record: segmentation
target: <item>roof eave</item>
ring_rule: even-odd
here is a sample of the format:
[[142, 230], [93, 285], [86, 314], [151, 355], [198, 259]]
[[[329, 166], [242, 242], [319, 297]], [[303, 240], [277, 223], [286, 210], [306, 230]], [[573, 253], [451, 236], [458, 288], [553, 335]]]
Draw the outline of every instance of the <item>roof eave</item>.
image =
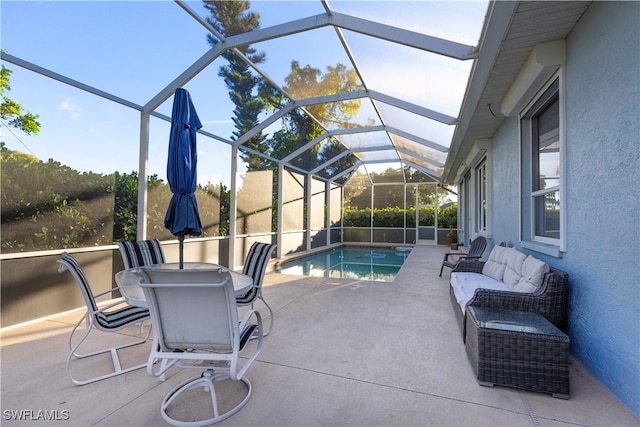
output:
[[[554, 55], [546, 57], [543, 53], [549, 54], [558, 50], [558, 41], [564, 41], [591, 3], [590, 1], [526, 2], [494, 1], [489, 6], [479, 45], [480, 54], [474, 63], [445, 166], [443, 174], [443, 184], [458, 184], [468, 168], [470, 168], [480, 152], [487, 149], [487, 143], [493, 136], [505, 119], [504, 114], [513, 115], [513, 106], [502, 105], [511, 90], [520, 95], [521, 85], [513, 86], [520, 73], [527, 67], [530, 54], [536, 54], [535, 61], [539, 62], [536, 48], [541, 47], [540, 55], [545, 58], [544, 67], [536, 66], [537, 77], [530, 82], [529, 90], [535, 90], [548, 71], [563, 61], [546, 64], [550, 58], [557, 59]], [[531, 78], [526, 73], [524, 78]]]
[[514, 1], [494, 1], [490, 3], [478, 47], [479, 54], [474, 62], [461, 108], [457, 125], [453, 135], [443, 174], [443, 184], [455, 184], [455, 178], [459, 168], [474, 142], [468, 138], [467, 133], [473, 118], [479, 108], [485, 108], [491, 111], [497, 112], [495, 119], [497, 127], [505, 118], [499, 114], [499, 107], [494, 109], [487, 105], [480, 105], [487, 83], [493, 71], [496, 59], [499, 53], [504, 39], [510, 27], [513, 18], [520, 2]]

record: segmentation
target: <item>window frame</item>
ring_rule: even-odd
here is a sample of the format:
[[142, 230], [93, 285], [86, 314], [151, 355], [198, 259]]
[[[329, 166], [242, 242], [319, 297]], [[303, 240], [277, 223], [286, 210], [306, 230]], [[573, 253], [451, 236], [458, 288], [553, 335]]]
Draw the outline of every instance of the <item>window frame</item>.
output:
[[477, 235], [482, 235], [486, 236], [488, 231], [488, 179], [487, 175], [488, 171], [487, 164], [487, 157], [483, 156], [481, 160], [475, 165], [474, 169], [475, 189], [474, 193], [475, 197], [475, 213], [474, 230]]
[[[561, 252], [566, 251], [566, 207], [564, 203], [566, 192], [564, 188], [566, 169], [564, 158], [565, 142], [564, 136], [566, 128], [565, 124], [564, 89], [562, 74], [560, 70], [553, 74], [521, 112], [518, 118], [520, 130], [521, 164], [521, 242], [523, 247], [557, 257], [561, 257]], [[539, 187], [539, 139], [537, 133], [537, 119], [557, 102], [558, 113], [558, 136], [559, 168], [557, 185], [541, 189]], [[556, 193], [559, 202], [558, 225], [558, 238], [537, 234], [536, 227], [541, 217], [536, 211], [536, 205], [540, 198]]]
[[[492, 147], [492, 139], [487, 138], [476, 140], [464, 160], [464, 166], [458, 180], [459, 194], [459, 211], [458, 234], [464, 236], [459, 240], [469, 244], [475, 237], [482, 236], [488, 239], [492, 238]], [[484, 167], [485, 172], [484, 203], [484, 219], [479, 213], [483, 209], [482, 195], [479, 191], [478, 169]], [[483, 222], [484, 230], [477, 226]]]

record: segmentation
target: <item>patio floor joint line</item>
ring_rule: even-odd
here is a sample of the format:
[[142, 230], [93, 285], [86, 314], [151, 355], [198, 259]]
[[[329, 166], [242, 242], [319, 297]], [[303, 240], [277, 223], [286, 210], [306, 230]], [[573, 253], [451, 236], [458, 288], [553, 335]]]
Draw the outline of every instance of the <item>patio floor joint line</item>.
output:
[[[256, 362], [287, 368], [333, 377], [381, 387], [427, 396], [478, 406], [511, 413], [531, 416], [531, 413], [525, 414], [524, 412], [502, 408], [496, 406], [483, 404], [448, 396], [431, 393], [389, 385], [342, 375], [334, 374], [316, 370], [277, 363], [258, 359], [256, 359]], [[540, 427], [539, 422], [534, 426]]]

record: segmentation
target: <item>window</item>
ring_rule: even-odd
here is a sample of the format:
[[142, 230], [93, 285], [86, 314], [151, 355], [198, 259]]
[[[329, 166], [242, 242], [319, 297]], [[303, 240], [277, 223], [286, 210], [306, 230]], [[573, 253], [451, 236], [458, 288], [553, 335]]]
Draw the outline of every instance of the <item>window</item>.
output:
[[560, 208], [559, 191], [560, 160], [559, 151], [559, 105], [557, 91], [553, 98], [540, 114], [533, 116], [533, 161], [532, 168], [534, 172], [532, 193], [534, 208], [534, 224], [535, 236], [547, 237], [559, 239], [560, 235], [560, 229], [559, 212]]
[[524, 114], [521, 118], [523, 174], [523, 240], [559, 246], [562, 237], [561, 202], [561, 179], [562, 173], [561, 154], [561, 145], [559, 81], [557, 77], [545, 90], [542, 94]]
[[487, 177], [486, 156], [478, 165], [475, 170], [475, 177], [476, 189], [475, 193], [476, 197], [476, 214], [475, 212], [476, 224], [475, 229], [476, 233], [486, 233], [487, 229]]

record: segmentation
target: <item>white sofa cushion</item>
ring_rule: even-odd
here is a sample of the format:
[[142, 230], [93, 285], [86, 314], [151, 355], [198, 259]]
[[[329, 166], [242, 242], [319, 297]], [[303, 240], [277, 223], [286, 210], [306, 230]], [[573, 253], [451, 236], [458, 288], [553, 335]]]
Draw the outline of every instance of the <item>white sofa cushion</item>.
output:
[[488, 259], [485, 263], [483, 267], [482, 274], [490, 277], [496, 280], [502, 281], [507, 261], [508, 248], [501, 246], [494, 246], [490, 254]]
[[450, 283], [458, 304], [463, 314], [464, 314], [466, 305], [473, 296], [476, 289], [481, 288], [508, 291], [511, 289], [506, 286], [504, 282], [496, 280], [483, 274], [468, 272], [453, 272], [451, 275], [451, 279]]
[[525, 260], [527, 256], [514, 248], [508, 248], [507, 259], [507, 263], [504, 274], [503, 279], [505, 283], [509, 288], [513, 288], [520, 280], [522, 276], [522, 267]]
[[550, 271], [549, 265], [541, 261], [530, 255], [525, 260], [522, 266], [522, 276], [517, 284], [513, 288], [514, 291], [521, 292], [535, 292], [541, 285], [545, 274]]

